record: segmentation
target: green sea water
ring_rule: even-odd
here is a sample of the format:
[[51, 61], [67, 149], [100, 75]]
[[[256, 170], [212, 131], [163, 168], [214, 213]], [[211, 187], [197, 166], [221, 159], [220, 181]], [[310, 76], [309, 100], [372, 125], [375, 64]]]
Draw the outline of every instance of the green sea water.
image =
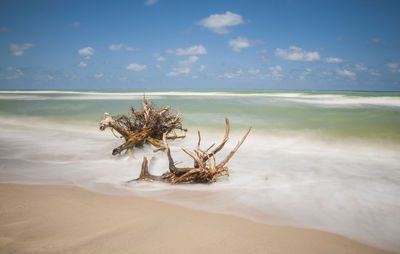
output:
[[394, 92], [295, 91], [237, 90], [225, 90], [221, 91], [207, 90], [192, 90], [178, 91], [160, 90], [154, 91], [120, 90], [80, 91], [6, 91], [0, 92], [0, 114], [10, 116], [20, 116], [43, 117], [59, 121], [90, 122], [98, 122], [105, 111], [114, 114], [127, 114], [131, 105], [140, 110], [142, 96], [152, 99], [157, 106], [170, 105], [182, 114], [185, 125], [189, 127], [218, 128], [224, 128], [223, 123], [224, 116], [228, 116], [235, 127], [241, 128], [251, 125], [257, 130], [271, 133], [280, 132], [301, 131], [324, 136], [330, 136], [340, 138], [358, 138], [393, 143], [400, 143], [400, 92]]

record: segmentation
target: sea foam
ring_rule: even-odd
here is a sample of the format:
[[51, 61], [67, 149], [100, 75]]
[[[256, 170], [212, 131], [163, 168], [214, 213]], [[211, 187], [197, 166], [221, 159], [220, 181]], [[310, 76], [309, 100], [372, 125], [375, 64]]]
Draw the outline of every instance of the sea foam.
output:
[[[72, 184], [96, 191], [110, 193], [134, 194], [213, 212], [238, 215], [263, 223], [286, 224], [319, 229], [340, 234], [379, 247], [392, 250], [399, 250], [400, 220], [400, 203], [399, 198], [400, 190], [399, 149], [398, 145], [386, 146], [378, 144], [338, 140], [333, 141], [319, 139], [317, 136], [299, 131], [290, 132], [290, 135], [268, 134], [255, 128], [246, 141], [228, 165], [231, 173], [229, 177], [222, 177], [216, 184], [173, 185], [152, 182], [126, 183], [139, 175], [141, 161], [144, 155], [150, 159], [150, 171], [154, 174], [161, 174], [167, 170], [168, 164], [167, 158], [162, 152], [153, 153], [151, 147], [146, 145], [143, 149], [134, 151], [134, 159], [124, 156], [111, 156], [111, 150], [122, 142], [107, 132], [99, 132], [97, 124], [62, 124], [38, 117], [24, 118], [1, 117], [0, 122], [2, 132], [0, 132], [0, 182], [9, 182], [39, 184]], [[193, 162], [187, 155], [180, 150], [180, 145], [192, 149], [197, 142], [196, 132], [190, 132], [185, 140], [171, 142], [171, 152], [179, 166], [191, 166]], [[205, 147], [211, 144], [220, 142], [224, 130], [201, 129]], [[234, 129], [226, 146], [217, 157], [220, 161], [236, 144], [245, 130]]]
[[333, 94], [319, 94], [297, 93], [289, 92], [285, 93], [257, 92], [240, 93], [216, 91], [212, 92], [195, 92], [181, 91], [183, 92], [171, 91], [160, 92], [152, 91], [130, 92], [102, 92], [80, 91], [60, 91], [44, 90], [42, 91], [0, 91], [0, 99], [19, 100], [139, 100], [145, 96], [150, 99], [156, 99], [172, 97], [182, 97], [196, 99], [219, 97], [222, 98], [249, 98], [253, 97], [260, 98], [271, 98], [279, 99], [283, 101], [300, 103], [305, 104], [317, 104], [323, 106], [339, 107], [348, 106], [352, 107], [370, 105], [396, 107], [400, 107], [400, 97], [396, 96], [364, 96]]

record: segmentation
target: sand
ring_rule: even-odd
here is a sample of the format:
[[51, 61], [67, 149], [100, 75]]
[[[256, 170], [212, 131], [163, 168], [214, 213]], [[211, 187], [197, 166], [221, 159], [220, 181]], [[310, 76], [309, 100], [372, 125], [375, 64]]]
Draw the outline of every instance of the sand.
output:
[[95, 193], [73, 186], [0, 184], [0, 253], [286, 253], [325, 253], [390, 253], [351, 240], [341, 236], [321, 231], [282, 226], [275, 226], [256, 223], [239, 217], [203, 212], [133, 196], [116, 196]]

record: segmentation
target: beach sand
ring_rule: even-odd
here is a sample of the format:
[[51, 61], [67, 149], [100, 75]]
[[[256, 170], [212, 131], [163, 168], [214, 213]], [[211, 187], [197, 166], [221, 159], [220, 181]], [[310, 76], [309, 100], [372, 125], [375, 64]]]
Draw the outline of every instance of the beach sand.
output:
[[0, 253], [286, 253], [363, 253], [390, 253], [351, 240], [341, 236], [321, 231], [282, 226], [265, 225], [234, 216], [207, 213], [134, 196], [116, 196], [95, 193], [73, 186], [0, 184]]

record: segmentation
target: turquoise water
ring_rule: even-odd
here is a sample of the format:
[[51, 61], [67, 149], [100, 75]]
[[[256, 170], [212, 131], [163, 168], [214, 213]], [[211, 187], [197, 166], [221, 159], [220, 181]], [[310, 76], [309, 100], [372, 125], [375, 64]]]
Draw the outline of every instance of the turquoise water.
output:
[[[237, 215], [259, 222], [285, 224], [319, 229], [340, 234], [382, 248], [396, 251], [400, 249], [400, 92], [262, 91], [249, 90], [237, 91], [169, 91], [104, 90], [100, 91], [0, 91], [0, 182], [55, 184], [72, 184], [96, 191], [111, 193], [135, 194], [212, 212]], [[129, 180], [138, 176], [143, 155], [149, 157], [150, 171], [154, 174], [161, 174], [167, 170], [168, 164], [165, 154], [152, 152], [152, 147], [146, 145], [143, 149], [134, 151], [134, 160], [125, 155], [111, 156], [111, 150], [122, 143], [108, 131], [101, 132], [98, 128], [104, 112], [115, 114], [127, 114], [131, 105], [139, 109], [144, 95], [160, 107], [167, 105], [180, 112], [189, 131], [185, 139], [171, 142], [171, 153], [180, 166], [190, 166], [194, 163], [180, 149], [181, 145], [191, 150], [197, 143], [197, 130], [201, 130], [204, 147], [220, 142], [224, 134], [224, 116], [229, 117], [231, 124], [231, 137], [224, 149], [216, 156], [218, 161], [223, 159], [236, 144], [249, 125], [253, 126], [250, 136], [229, 163], [230, 177], [221, 177], [217, 183], [209, 185], [171, 185], [151, 182], [125, 184]]]
[[34, 92], [0, 93], [0, 114], [14, 116], [35, 116], [67, 121], [77, 121], [98, 122], [103, 112], [118, 114], [127, 113], [130, 105], [140, 108], [142, 96], [146, 95], [158, 105], [171, 105], [184, 116], [184, 123], [189, 127], [211, 127], [220, 128], [224, 116], [229, 116], [234, 125], [241, 128], [251, 125], [260, 130], [273, 132], [292, 131], [305, 131], [325, 135], [350, 138], [375, 139], [386, 142], [400, 142], [400, 93], [376, 92], [345, 92], [297, 91], [248, 91], [180, 91], [172, 94], [167, 91], [103, 91], [99, 92], [89, 91], [78, 91], [46, 93]]

